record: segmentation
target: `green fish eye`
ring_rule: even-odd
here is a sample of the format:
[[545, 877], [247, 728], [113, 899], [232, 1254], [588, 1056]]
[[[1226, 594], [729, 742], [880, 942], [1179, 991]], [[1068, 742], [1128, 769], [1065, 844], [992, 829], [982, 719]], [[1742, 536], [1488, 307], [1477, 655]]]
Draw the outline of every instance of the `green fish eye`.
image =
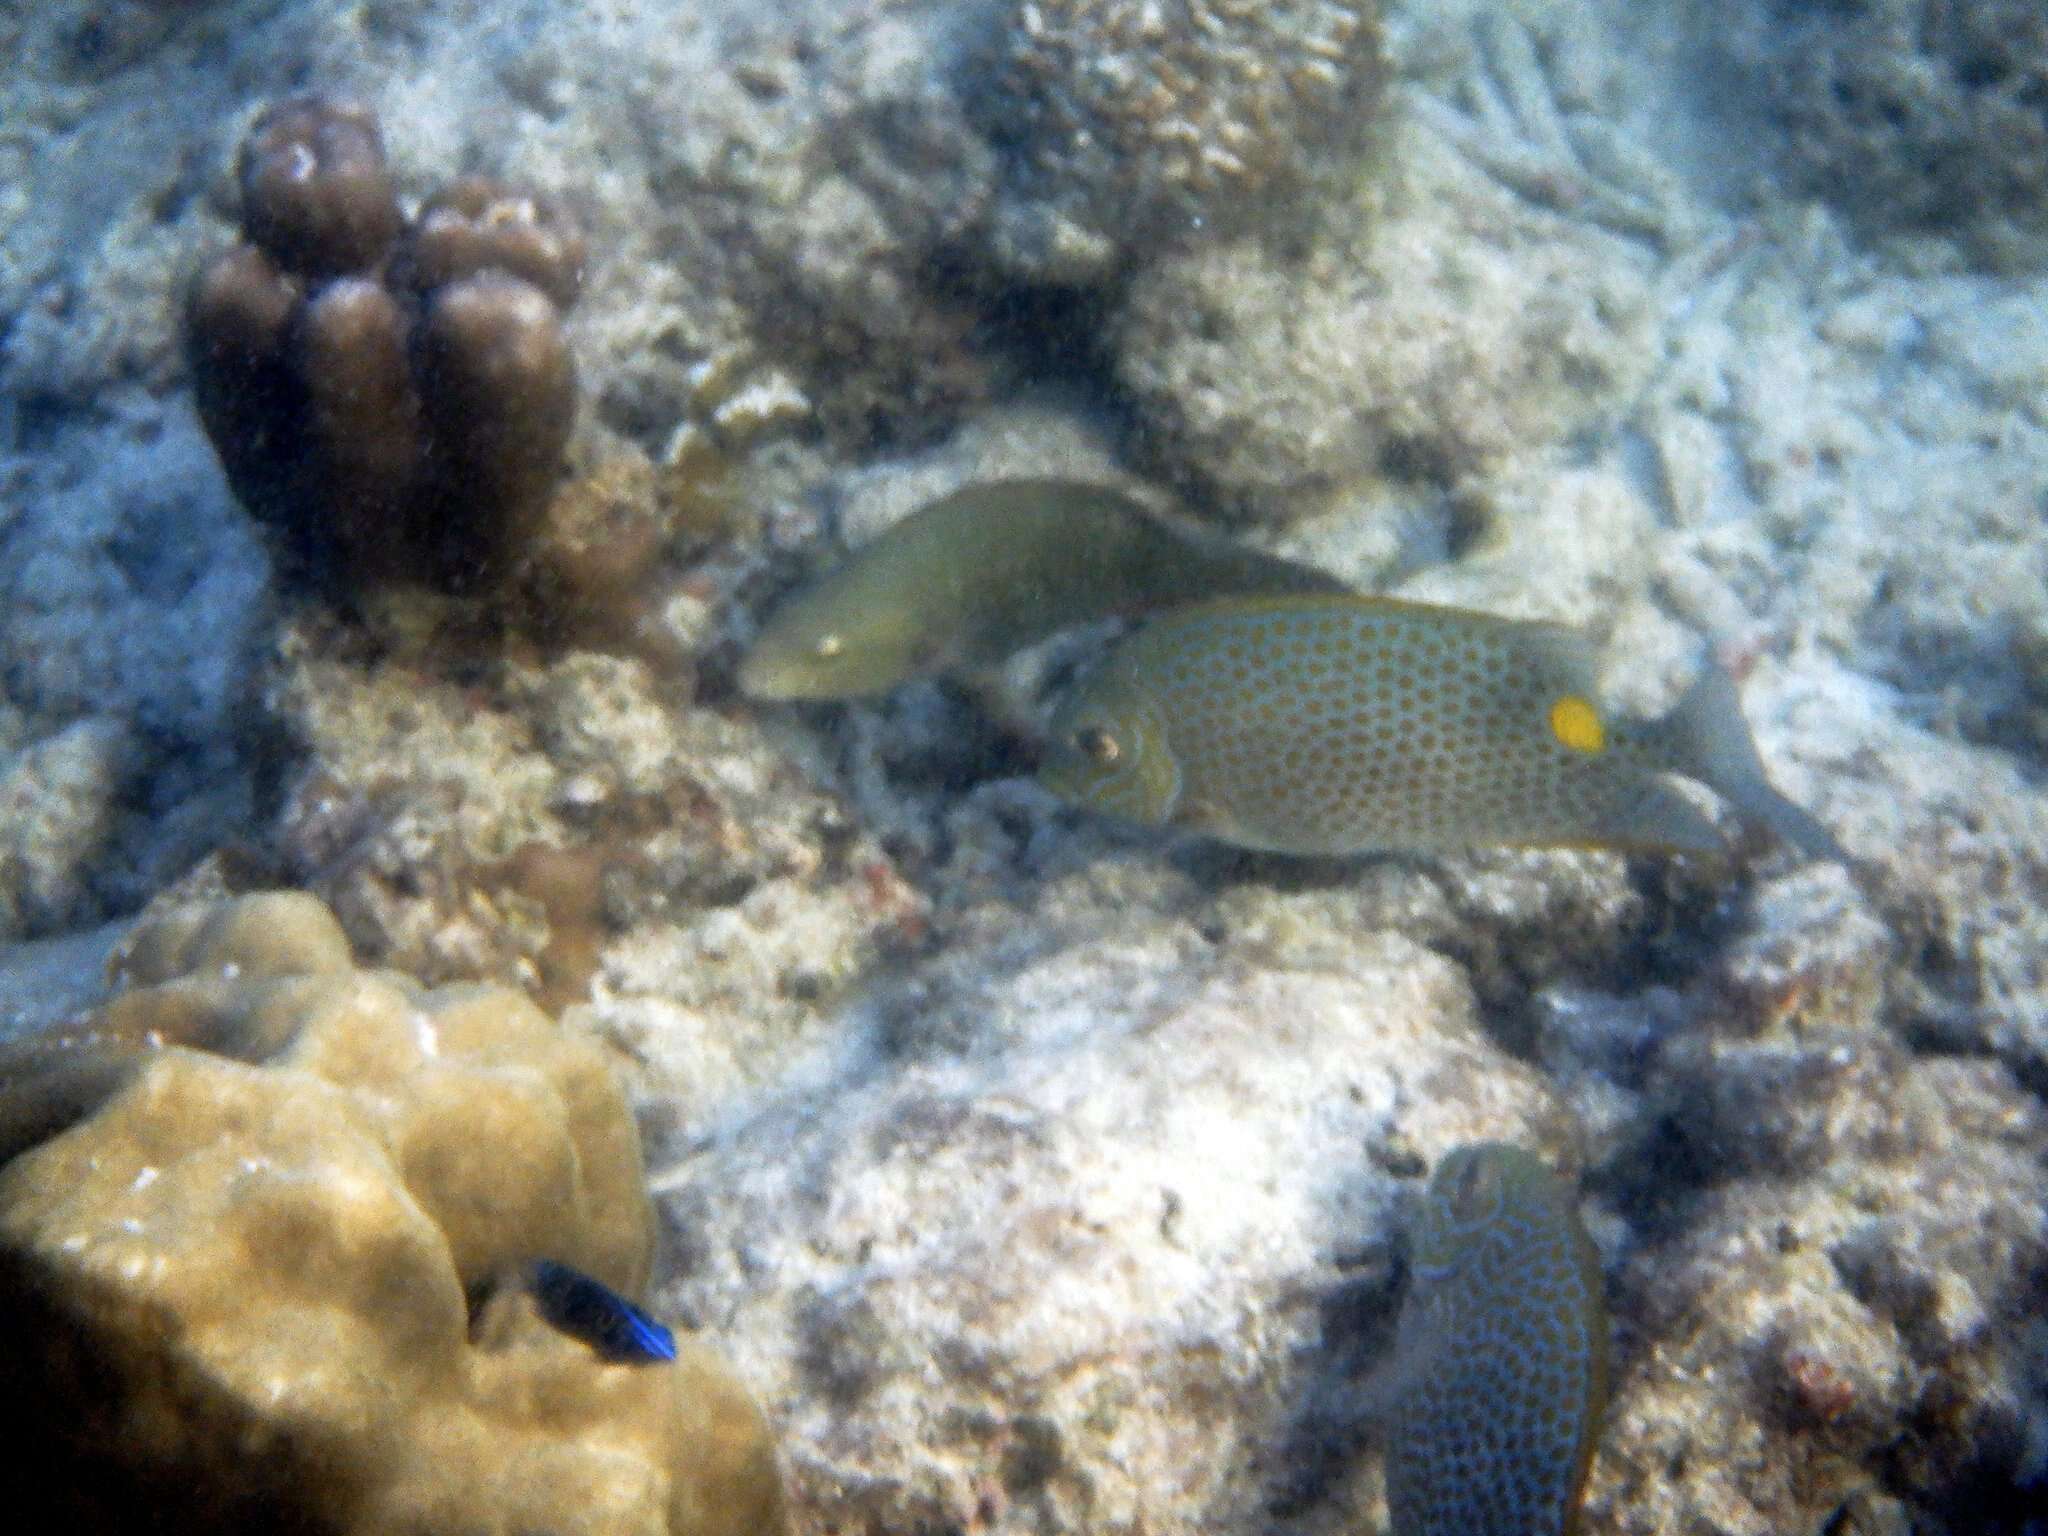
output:
[[1105, 729], [1091, 726], [1080, 729], [1073, 736], [1073, 743], [1079, 751], [1097, 764], [1106, 765], [1113, 763], [1121, 756], [1122, 749], [1115, 737]]
[[828, 633], [820, 638], [815, 645], [815, 654], [822, 659], [833, 659], [844, 653], [845, 643], [843, 637], [836, 633]]

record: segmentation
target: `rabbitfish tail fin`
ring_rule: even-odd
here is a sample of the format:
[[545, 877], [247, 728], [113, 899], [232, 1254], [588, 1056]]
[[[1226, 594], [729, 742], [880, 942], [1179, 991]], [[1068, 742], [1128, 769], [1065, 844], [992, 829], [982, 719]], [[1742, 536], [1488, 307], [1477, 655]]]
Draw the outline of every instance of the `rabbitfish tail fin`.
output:
[[1770, 782], [1741, 705], [1737, 686], [1725, 670], [1710, 661], [1677, 705], [1645, 734], [1668, 769], [1699, 780], [1728, 802], [1743, 819], [1763, 825], [1810, 857], [1848, 863], [1847, 855], [1831, 831], [1814, 816], [1779, 792]]
[[1600, 841], [1588, 845], [1647, 851], [1705, 854], [1719, 850], [1724, 842], [1711, 819], [1678, 789], [1660, 780], [1650, 779], [1629, 804], [1614, 811], [1602, 822]]

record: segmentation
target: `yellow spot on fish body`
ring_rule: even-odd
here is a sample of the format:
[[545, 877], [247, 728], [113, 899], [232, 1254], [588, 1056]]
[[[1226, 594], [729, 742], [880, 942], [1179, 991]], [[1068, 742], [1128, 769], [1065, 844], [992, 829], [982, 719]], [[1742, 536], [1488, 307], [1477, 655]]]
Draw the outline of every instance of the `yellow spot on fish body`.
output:
[[[1568, 629], [1450, 608], [1343, 594], [1223, 599], [1172, 609], [1128, 636], [1062, 705], [1039, 774], [1044, 785], [1074, 803], [1155, 825], [1174, 825], [1255, 849], [1323, 855], [1381, 849], [1444, 850], [1491, 844], [1709, 851], [1719, 845], [1712, 823], [1659, 777], [1666, 764], [1647, 750], [1619, 751], [1590, 700], [1593, 668], [1586, 638]], [[1083, 728], [1105, 731], [1121, 748], [1113, 765], [1088, 750]]]
[[1585, 698], [1574, 693], [1557, 698], [1549, 711], [1549, 722], [1552, 733], [1560, 743], [1574, 751], [1589, 755], [1598, 754], [1606, 749], [1606, 733], [1596, 708]]

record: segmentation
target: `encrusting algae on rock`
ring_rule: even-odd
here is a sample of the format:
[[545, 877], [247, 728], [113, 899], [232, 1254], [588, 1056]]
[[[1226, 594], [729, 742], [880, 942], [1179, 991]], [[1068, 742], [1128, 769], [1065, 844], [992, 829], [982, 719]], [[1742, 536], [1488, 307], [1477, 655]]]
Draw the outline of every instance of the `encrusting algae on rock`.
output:
[[1347, 585], [1324, 571], [1165, 522], [1113, 487], [1055, 479], [1015, 479], [972, 485], [931, 502], [871, 541], [776, 610], [741, 666], [742, 690], [764, 699], [833, 700], [873, 694], [952, 668], [989, 665], [1062, 629], [1188, 599], [1235, 593], [1341, 593]]
[[1657, 722], [1609, 721], [1592, 698], [1593, 659], [1587, 637], [1564, 626], [1358, 595], [1222, 599], [1168, 611], [1122, 642], [1058, 710], [1040, 780], [1067, 800], [1144, 824], [1177, 826], [1250, 848], [1322, 856], [1376, 850], [1442, 851], [1489, 844], [1707, 852], [1721, 845], [1712, 821], [1659, 776], [1670, 771], [1698, 779], [1811, 856], [1840, 857], [1832, 835], [1768, 784], [1730, 679], [1711, 665], [1673, 712]]
[[[202, 1004], [227, 1017], [260, 1016], [286, 1044], [264, 1067], [178, 1046], [154, 1049], [137, 1077], [90, 1120], [19, 1156], [0, 1175], [0, 1345], [36, 1423], [9, 1441], [52, 1503], [40, 1528], [413, 1533], [632, 1532], [639, 1536], [781, 1536], [785, 1518], [772, 1438], [731, 1371], [699, 1340], [674, 1336], [630, 1303], [647, 1283], [655, 1233], [635, 1126], [606, 1057], [505, 987], [422, 988], [397, 973], [306, 965], [335, 955], [294, 940], [334, 926], [307, 896], [257, 896], [143, 920], [125, 966], [136, 985], [109, 1006], [179, 1022]], [[470, 1293], [525, 1267], [541, 1284], [499, 1288], [472, 1317]]]
[[1576, 1215], [1572, 1192], [1535, 1156], [1511, 1144], [1485, 1143], [1458, 1147], [1442, 1160], [1431, 1182], [1411, 1245], [1409, 1294], [1400, 1316], [1396, 1359], [1386, 1385], [1390, 1429], [1385, 1478], [1394, 1536], [1567, 1536], [1578, 1529], [1580, 1502], [1608, 1392], [1608, 1331], [1598, 1259]]

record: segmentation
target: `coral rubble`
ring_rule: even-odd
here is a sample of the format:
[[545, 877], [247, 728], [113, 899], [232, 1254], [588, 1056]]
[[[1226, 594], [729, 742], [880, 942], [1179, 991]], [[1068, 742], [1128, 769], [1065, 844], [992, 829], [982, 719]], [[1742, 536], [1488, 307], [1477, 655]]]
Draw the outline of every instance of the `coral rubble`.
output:
[[108, 1006], [134, 1016], [107, 1027], [181, 1034], [193, 1004], [265, 1018], [290, 1044], [262, 1068], [181, 1046], [156, 1048], [147, 1070], [94, 1118], [19, 1158], [0, 1179], [7, 1346], [38, 1404], [39, 1486], [63, 1514], [108, 1529], [175, 1486], [168, 1528], [364, 1531], [646, 1531], [681, 1536], [767, 1536], [782, 1529], [778, 1473], [765, 1425], [706, 1346], [685, 1339], [673, 1367], [610, 1366], [512, 1300], [491, 1306], [473, 1339], [465, 1292], [530, 1254], [563, 1258], [624, 1292], [645, 1285], [653, 1235], [634, 1128], [600, 1051], [566, 1035], [516, 993], [482, 987], [423, 990], [398, 974], [355, 971], [330, 917], [308, 898], [282, 896], [146, 920], [122, 962], [133, 985]]
[[469, 177], [432, 198], [409, 225], [402, 220], [375, 120], [364, 107], [308, 94], [267, 109], [242, 147], [239, 164], [243, 242], [209, 264], [193, 290], [188, 309], [188, 350], [200, 412], [239, 498], [276, 533], [298, 573], [345, 589], [395, 577], [464, 592], [501, 583], [524, 554], [561, 466], [577, 402], [575, 370], [560, 318], [581, 289], [584, 239], [549, 200]]
[[[1159, 469], [1223, 512], [1274, 522], [1305, 518], [1393, 481], [1410, 497], [1498, 472], [1505, 461], [1601, 426], [1641, 384], [1655, 358], [1653, 281], [1661, 251], [1692, 239], [1684, 197], [1644, 156], [1611, 153], [1624, 136], [1585, 100], [1559, 100], [1584, 84], [1556, 80], [1571, 34], [1567, 16], [1542, 35], [1504, 15], [1473, 40], [1451, 20], [1439, 24], [1460, 65], [1405, 83], [1377, 145], [1379, 175], [1328, 200], [1312, 230], [1285, 240], [1266, 228], [1172, 252], [1134, 272], [1111, 334], [1112, 366], [1145, 422], [1141, 441]], [[1455, 104], [1471, 98], [1491, 109], [1473, 113]]]
[[95, 871], [104, 864], [115, 834], [120, 799], [131, 778], [138, 746], [131, 733], [112, 720], [85, 718], [7, 757], [0, 769], [0, 893], [0, 933], [54, 933], [96, 916]]
[[237, 725], [268, 606], [261, 553], [221, 499], [213, 456], [182, 406], [147, 442], [76, 444], [0, 461], [0, 937], [50, 937], [138, 907], [246, 819], [252, 782]]
[[[691, 1239], [665, 1296], [731, 1319], [725, 1338], [784, 1404], [797, 1517], [809, 1525], [901, 1531], [987, 1524], [1042, 1533], [1260, 1528], [1274, 1484], [1292, 1479], [1290, 1427], [1313, 1380], [1350, 1331], [1345, 1315], [1388, 1305], [1385, 1238], [1414, 1174], [1483, 1124], [1555, 1146], [1564, 1126], [1539, 1081], [1486, 1041], [1454, 967], [1390, 933], [1284, 960], [1213, 949], [1189, 921], [1126, 912], [1116, 939], [1086, 937], [1104, 913], [1075, 908], [1068, 942], [1052, 944], [988, 912], [996, 954], [968, 941], [878, 1001], [873, 1031], [832, 1079], [778, 1085], [741, 1130], [654, 1176], [667, 1221]], [[1328, 1509], [1329, 1530], [1367, 1526], [1374, 1490], [1361, 1478]]]
[[2034, 0], [1854, 0], [1822, 7], [1767, 0], [1756, 16], [1715, 27], [1784, 129], [1791, 172], [1805, 188], [1846, 207], [1870, 230], [1958, 240], [1972, 256], [1995, 267], [2037, 270], [2048, 257], [2048, 16]]
[[1002, 190], [995, 203], [990, 241], [1000, 263], [1032, 281], [1070, 283], [1098, 278], [1150, 245], [1181, 242], [1218, 224], [1240, 227], [1287, 193], [1299, 194], [1317, 172], [1343, 174], [1375, 121], [1386, 80], [1377, 0], [1202, 0], [1178, 26], [1161, 7], [1138, 0], [1035, 0], [1004, 8], [985, 87], [968, 94], [970, 115], [1001, 150]]
[[[269, 702], [299, 749], [270, 838], [281, 873], [329, 899], [362, 954], [434, 981], [486, 977], [526, 987], [556, 1008], [588, 1000], [596, 981], [625, 987], [663, 1009], [703, 1010], [751, 1044], [734, 1053], [749, 1074], [779, 1061], [799, 1020], [807, 1032], [866, 967], [911, 939], [922, 904], [873, 830], [854, 827], [834, 789], [808, 782], [757, 719], [694, 701], [689, 675], [659, 671], [640, 659], [578, 651], [531, 660], [505, 656], [453, 670], [435, 635], [397, 637], [387, 653], [366, 659], [336, 637], [334, 621], [314, 614], [289, 633], [270, 681]], [[707, 603], [686, 593], [675, 598], [703, 623]]]
[[1661, 1239], [1640, 1247], [1620, 1278], [1624, 1306], [1646, 1344], [1613, 1419], [1611, 1453], [1595, 1480], [1594, 1503], [1625, 1533], [1706, 1526], [1759, 1536], [1815, 1523], [1874, 1470], [1903, 1490], [1953, 1489], [1948, 1508], [1989, 1518], [2040, 1470], [2041, 1407], [2025, 1332], [2048, 1257], [2048, 1222], [2034, 1185], [2048, 1144], [2048, 1118], [1997, 1063], [1914, 1060], [1865, 1025], [1831, 1029], [1794, 1015], [1758, 1038], [1713, 1042], [1727, 1021], [1708, 1016], [1674, 1043], [1652, 1086], [1673, 1135], [1712, 1137], [1734, 1152], [1714, 1164], [1734, 1175], [1697, 1192]]

